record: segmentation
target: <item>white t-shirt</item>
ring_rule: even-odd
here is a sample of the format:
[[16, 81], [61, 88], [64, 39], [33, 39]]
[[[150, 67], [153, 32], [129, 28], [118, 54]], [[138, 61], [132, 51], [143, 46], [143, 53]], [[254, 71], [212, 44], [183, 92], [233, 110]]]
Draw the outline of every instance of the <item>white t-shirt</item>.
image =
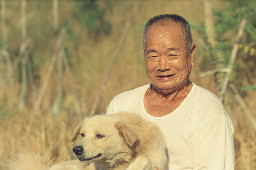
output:
[[169, 156], [169, 170], [215, 170], [234, 170], [235, 165], [233, 135], [234, 131], [232, 123], [222, 104], [214, 94], [203, 88], [195, 84], [193, 84], [191, 91], [178, 108], [166, 116], [160, 117], [154, 117], [148, 114], [144, 106], [143, 100], [146, 92], [150, 85], [148, 84], [117, 95], [111, 102], [108, 109], [107, 114], [111, 114], [123, 111], [137, 113], [149, 120], [157, 124], [163, 132], [167, 145]]

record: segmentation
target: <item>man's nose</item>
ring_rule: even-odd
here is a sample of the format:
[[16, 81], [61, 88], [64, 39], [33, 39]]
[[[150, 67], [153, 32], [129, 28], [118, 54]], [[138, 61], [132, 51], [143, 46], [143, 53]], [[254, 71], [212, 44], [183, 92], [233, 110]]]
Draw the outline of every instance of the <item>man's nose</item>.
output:
[[160, 56], [159, 59], [159, 71], [165, 71], [170, 69], [169, 66], [169, 62], [167, 57], [163, 55], [164, 56]]

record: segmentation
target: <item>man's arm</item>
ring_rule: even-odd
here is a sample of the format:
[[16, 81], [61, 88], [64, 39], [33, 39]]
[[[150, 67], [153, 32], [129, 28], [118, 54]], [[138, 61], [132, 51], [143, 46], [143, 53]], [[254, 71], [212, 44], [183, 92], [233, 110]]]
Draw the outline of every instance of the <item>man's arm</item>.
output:
[[109, 105], [107, 110], [106, 114], [111, 114], [115, 113], [114, 100], [112, 100]]
[[220, 113], [214, 114], [208, 114], [201, 119], [200, 126], [196, 130], [193, 139], [192, 148], [192, 152], [194, 164], [195, 169], [220, 170], [234, 170], [235, 163], [234, 160], [234, 154], [233, 131], [233, 126], [231, 121], [224, 109], [220, 109]]

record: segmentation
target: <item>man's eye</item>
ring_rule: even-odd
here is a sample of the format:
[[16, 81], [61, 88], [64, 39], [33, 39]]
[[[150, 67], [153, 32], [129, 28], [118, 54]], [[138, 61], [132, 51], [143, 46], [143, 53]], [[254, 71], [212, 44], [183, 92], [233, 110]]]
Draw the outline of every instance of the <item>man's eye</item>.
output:
[[82, 136], [80, 137], [85, 137], [85, 134], [83, 133], [79, 134]]
[[147, 59], [152, 60], [154, 60], [158, 58], [158, 56], [156, 55], [151, 55], [147, 57]]
[[105, 135], [97, 134], [96, 135], [96, 139], [101, 139], [105, 137]]
[[172, 54], [167, 55], [171, 57], [178, 56], [178, 54], [170, 53]]

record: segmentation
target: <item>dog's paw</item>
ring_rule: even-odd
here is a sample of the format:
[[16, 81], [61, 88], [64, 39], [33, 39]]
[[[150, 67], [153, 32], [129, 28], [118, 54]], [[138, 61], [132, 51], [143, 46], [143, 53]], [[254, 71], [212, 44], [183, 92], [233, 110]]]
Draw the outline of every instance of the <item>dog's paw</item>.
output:
[[132, 162], [126, 170], [152, 170], [152, 165], [150, 160], [145, 156], [140, 156], [136, 158], [134, 162]]

